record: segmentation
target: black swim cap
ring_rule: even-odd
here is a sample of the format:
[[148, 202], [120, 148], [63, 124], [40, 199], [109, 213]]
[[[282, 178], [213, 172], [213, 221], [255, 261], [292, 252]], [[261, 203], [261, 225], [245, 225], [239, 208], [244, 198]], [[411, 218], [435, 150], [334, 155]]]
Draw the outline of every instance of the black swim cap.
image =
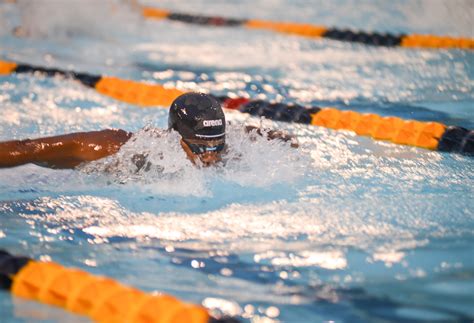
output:
[[225, 138], [225, 116], [219, 102], [212, 96], [201, 93], [194, 93], [190, 92], [182, 95], [175, 99], [171, 106], [169, 111], [168, 128], [176, 130], [185, 139], [202, 139], [206, 140], [221, 139]]

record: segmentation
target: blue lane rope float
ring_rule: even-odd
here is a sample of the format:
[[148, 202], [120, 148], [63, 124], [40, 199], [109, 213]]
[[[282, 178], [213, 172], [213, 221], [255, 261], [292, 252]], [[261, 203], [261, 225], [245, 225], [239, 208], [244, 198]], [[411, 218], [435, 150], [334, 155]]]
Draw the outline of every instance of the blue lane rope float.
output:
[[[436, 122], [424, 122], [413, 120], [406, 120], [396, 117], [384, 117], [374, 114], [364, 114], [353, 111], [342, 111], [334, 108], [306, 107], [296, 104], [273, 103], [261, 100], [252, 100], [245, 98], [232, 98], [225, 96], [217, 96], [224, 108], [238, 111], [259, 117], [264, 117], [271, 120], [315, 125], [337, 130], [347, 130], [352, 131], [361, 136], [368, 136], [374, 139], [388, 141], [399, 144], [446, 152], [453, 152], [474, 155], [474, 130], [470, 130], [456, 126], [449, 126]], [[85, 73], [79, 73], [52, 68], [37, 67], [25, 64], [19, 64], [12, 62], [0, 61], [0, 75], [7, 75], [13, 73], [28, 73], [37, 72], [49, 75], [62, 75], [77, 80], [83, 84], [96, 90], [100, 93], [121, 101], [145, 107], [168, 107], [176, 97], [185, 92], [174, 88], [167, 88], [158, 84], [151, 84], [105, 76], [92, 75]]]
[[218, 16], [212, 16], [198, 15], [174, 12], [150, 7], [142, 7], [142, 13], [145, 18], [156, 19], [166, 19], [185, 23], [214, 26], [241, 27], [269, 30], [277, 32], [315, 38], [327, 38], [340, 41], [361, 43], [367, 45], [392, 47], [396, 46], [405, 47], [440, 48], [456, 48], [470, 50], [474, 49], [474, 39], [462, 37], [439, 36], [433, 35], [411, 34], [397, 34], [357, 31], [345, 29], [331, 28], [324, 26], [300, 23], [280, 22], [252, 19], [237, 19]]
[[228, 317], [218, 319], [210, 316], [206, 309], [201, 306], [186, 303], [174, 297], [163, 294], [150, 294], [122, 284], [110, 278], [93, 275], [78, 269], [68, 268], [54, 262], [41, 262], [25, 257], [13, 255], [4, 250], [0, 250], [0, 289], [8, 290], [12, 295], [26, 299], [37, 301], [44, 304], [60, 307], [76, 314], [86, 316], [97, 322], [112, 323], [212, 323], [238, 323], [236, 319]]

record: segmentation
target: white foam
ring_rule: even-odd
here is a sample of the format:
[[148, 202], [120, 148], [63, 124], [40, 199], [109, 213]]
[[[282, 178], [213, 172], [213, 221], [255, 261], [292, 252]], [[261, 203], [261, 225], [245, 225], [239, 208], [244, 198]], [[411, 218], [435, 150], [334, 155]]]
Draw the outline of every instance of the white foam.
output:
[[[228, 125], [226, 140], [228, 147], [228, 151], [223, 157], [223, 161], [214, 166], [204, 168], [192, 164], [185, 154], [179, 142], [181, 137], [176, 133], [164, 131], [151, 126], [147, 126], [135, 134], [115, 155], [85, 165], [80, 169], [86, 173], [106, 176], [115, 182], [123, 184], [127, 183], [138, 184], [141, 190], [150, 190], [156, 194], [210, 196], [210, 187], [214, 181], [224, 181], [238, 184], [245, 187], [268, 187], [280, 183], [290, 184], [303, 175], [310, 160], [300, 150], [291, 148], [289, 144], [276, 140], [267, 140], [266, 136], [251, 135], [244, 133], [242, 125]], [[141, 160], [142, 167], [137, 166], [137, 158]]]
[[[141, 191], [150, 191], [155, 194], [188, 195], [205, 196], [210, 194], [206, 187], [207, 180], [203, 173], [189, 161], [179, 143], [180, 138], [178, 134], [173, 132], [170, 133], [159, 129], [148, 126], [137, 132], [122, 148], [118, 153], [103, 159], [85, 165], [80, 169], [87, 173], [103, 176], [117, 183], [134, 185]], [[137, 159], [141, 159], [141, 166], [137, 166]]]

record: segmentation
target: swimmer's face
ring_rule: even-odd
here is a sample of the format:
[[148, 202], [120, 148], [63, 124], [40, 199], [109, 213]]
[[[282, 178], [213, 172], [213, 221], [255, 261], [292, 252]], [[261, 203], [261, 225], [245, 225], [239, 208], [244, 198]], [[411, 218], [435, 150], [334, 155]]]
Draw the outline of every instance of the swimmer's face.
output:
[[224, 139], [214, 140], [183, 139], [181, 139], [180, 143], [186, 153], [188, 157], [194, 164], [199, 163], [206, 167], [212, 165], [221, 160], [221, 155], [224, 149], [225, 145]]

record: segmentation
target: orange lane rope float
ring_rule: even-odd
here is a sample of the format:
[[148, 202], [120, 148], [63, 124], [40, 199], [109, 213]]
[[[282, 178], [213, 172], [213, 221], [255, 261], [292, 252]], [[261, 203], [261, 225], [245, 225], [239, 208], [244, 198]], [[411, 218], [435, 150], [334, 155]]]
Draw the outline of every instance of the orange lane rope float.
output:
[[[424, 122], [393, 117], [384, 117], [373, 114], [364, 114], [353, 111], [342, 111], [334, 108], [306, 107], [296, 104], [273, 103], [261, 100], [252, 100], [245, 98], [232, 98], [225, 96], [216, 96], [225, 108], [256, 116], [278, 121], [308, 124], [339, 130], [348, 130], [362, 136], [368, 136], [374, 139], [389, 141], [394, 143], [441, 151], [474, 154], [474, 130], [470, 130], [456, 126], [449, 126], [436, 122]], [[166, 88], [162, 85], [145, 83], [111, 77], [93, 75], [50, 68], [45, 68], [22, 64], [0, 61], [0, 75], [14, 73], [39, 72], [49, 75], [54, 75], [58, 74], [73, 78], [103, 94], [124, 102], [145, 107], [152, 106], [159, 106], [168, 107], [173, 100], [184, 92], [173, 88]]]
[[86, 316], [97, 322], [118, 323], [152, 323], [156, 322], [179, 323], [237, 323], [237, 319], [229, 318], [216, 319], [210, 316], [204, 307], [183, 302], [176, 298], [165, 294], [150, 294], [122, 284], [112, 279], [93, 275], [81, 270], [68, 268], [54, 262], [40, 262], [24, 257], [18, 257], [0, 249], [0, 288], [9, 291], [15, 296], [49, 305], [56, 306], [77, 314]]
[[280, 22], [252, 19], [237, 19], [214, 16], [197, 15], [173, 12], [150, 7], [142, 7], [142, 13], [144, 17], [154, 19], [166, 19], [185, 23], [218, 26], [241, 26], [252, 29], [261, 29], [302, 36], [316, 38], [327, 38], [341, 41], [362, 43], [368, 45], [394, 47], [392, 46], [411, 47], [434, 48], [456, 48], [470, 50], [474, 49], [474, 39], [468, 38], [430, 35], [408, 34], [394, 35], [396, 34], [357, 31], [341, 29], [302, 23]]

